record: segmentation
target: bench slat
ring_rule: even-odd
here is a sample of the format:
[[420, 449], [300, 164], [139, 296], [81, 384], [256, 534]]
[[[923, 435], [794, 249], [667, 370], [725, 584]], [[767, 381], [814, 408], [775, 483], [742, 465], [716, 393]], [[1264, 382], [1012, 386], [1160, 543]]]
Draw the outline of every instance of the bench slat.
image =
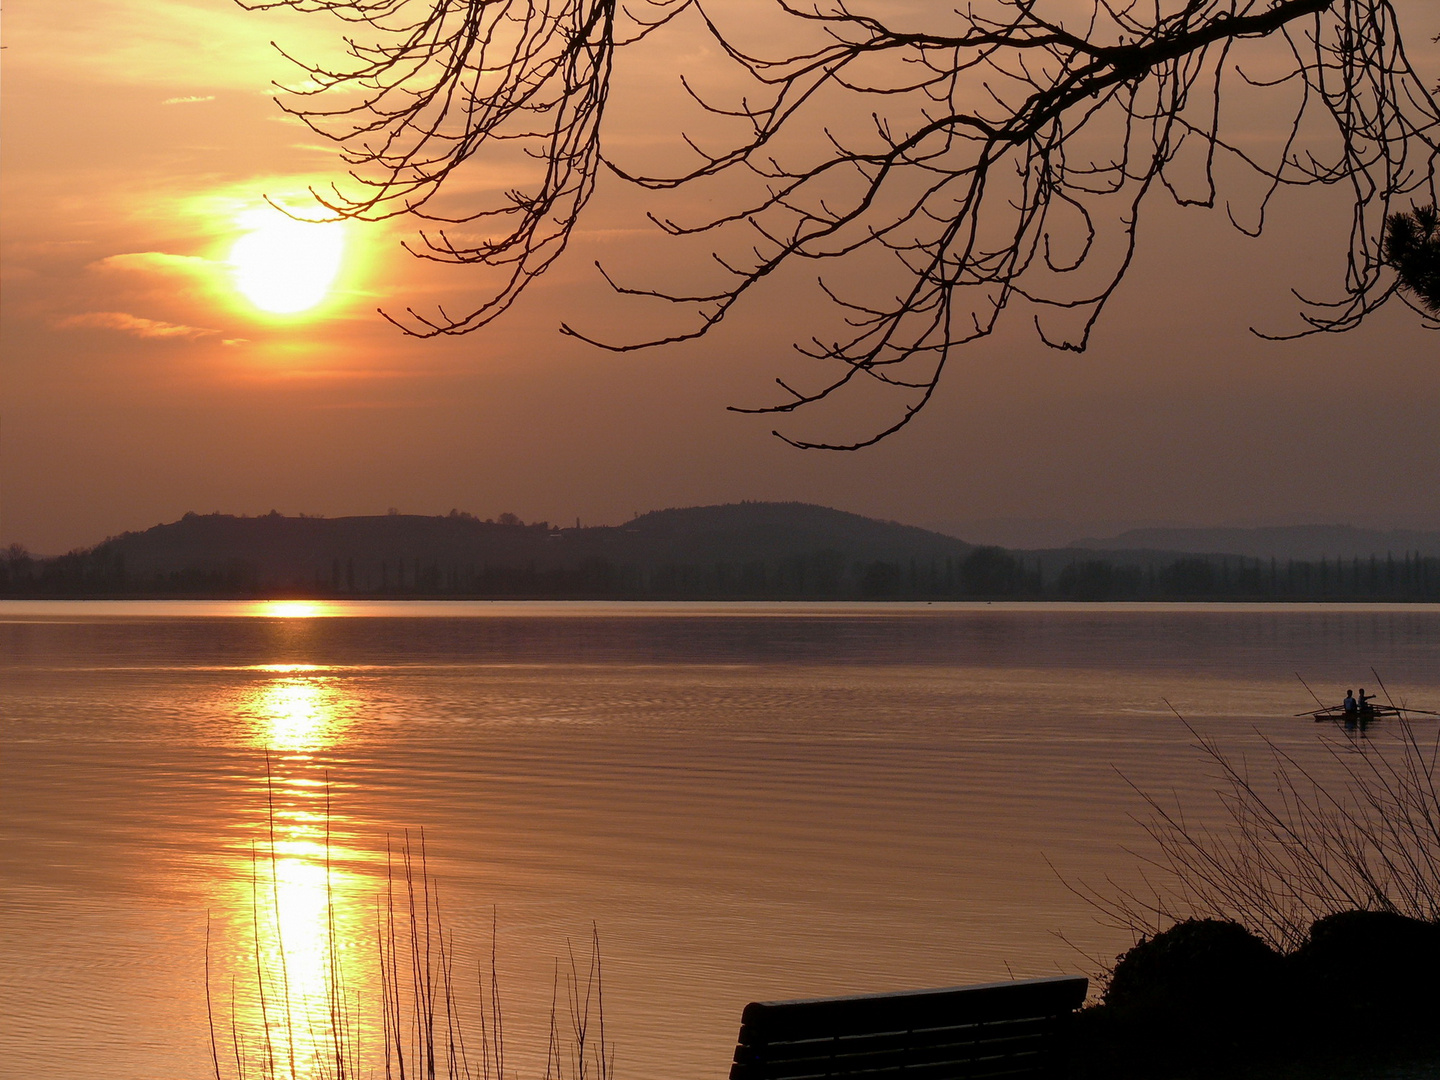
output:
[[1047, 1049], [1052, 1031], [1045, 1031], [1020, 1036], [979, 1040], [940, 1046], [914, 1046], [873, 1051], [825, 1053], [813, 1051], [805, 1054], [757, 1056], [736, 1061], [741, 1066], [761, 1065], [768, 1076], [802, 1075], [817, 1071], [828, 1073], [854, 1073], [876, 1068], [903, 1067], [915, 1068], [926, 1065], [969, 1060], [987, 1056], [1039, 1053]]
[[1042, 1075], [1051, 1062], [1057, 1034], [1064, 1017], [1082, 1003], [1089, 983], [1084, 977], [1064, 977], [900, 993], [750, 1004], [745, 1008], [730, 1080], [983, 1080]]
[[855, 1073], [812, 1072], [792, 1075], [788, 1080], [829, 1080], [838, 1076], [852, 1077], [856, 1080], [956, 1080], [960, 1078], [971, 1078], [1009, 1076], [1033, 1076], [1042, 1071], [1049, 1061], [1049, 1055], [1032, 1054], [1024, 1056], [1004, 1055], [915, 1067], [900, 1067]]
[[750, 1003], [742, 1014], [742, 1024], [759, 1032], [781, 1024], [789, 1037], [800, 1037], [806, 1029], [821, 1035], [843, 1030], [877, 1030], [888, 1026], [905, 1029], [1001, 1019], [1016, 1016], [1054, 1015], [1071, 1011], [1082, 1003], [1089, 982], [1083, 977], [1061, 977], [918, 991], [790, 1001]]
[[737, 1064], [747, 1064], [762, 1060], [771, 1068], [802, 1068], [810, 1062], [826, 1062], [858, 1069], [872, 1063], [894, 1062], [919, 1064], [969, 1058], [988, 1053], [1019, 1052], [1031, 1047], [1042, 1047], [1050, 1041], [1053, 1031], [1047, 1030], [940, 1044], [913, 1044], [896, 1047], [872, 1048], [835, 1048], [833, 1053], [817, 1047], [803, 1052], [737, 1054]]
[[976, 1041], [1019, 1037], [1031, 1032], [1039, 1033], [1048, 1032], [1054, 1016], [999, 1020], [987, 1023], [873, 1032], [852, 1032], [823, 1036], [808, 1035], [802, 1038], [784, 1038], [773, 1028], [758, 1032], [748, 1027], [742, 1028], [738, 1046], [764, 1047], [769, 1057], [802, 1056], [812, 1052], [831, 1054], [910, 1047], [922, 1044], [932, 1045], [963, 1044]]

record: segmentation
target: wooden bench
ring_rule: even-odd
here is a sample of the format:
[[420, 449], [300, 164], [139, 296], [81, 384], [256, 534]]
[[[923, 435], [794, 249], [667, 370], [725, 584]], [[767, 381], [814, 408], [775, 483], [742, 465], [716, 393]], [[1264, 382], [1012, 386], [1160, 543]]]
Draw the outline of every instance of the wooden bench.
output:
[[748, 1004], [745, 1009], [729, 1080], [955, 1080], [1000, 1077], [1042, 1077], [1055, 1075], [1060, 1066], [1060, 1034], [1070, 1014], [1083, 1002], [1089, 984], [1085, 977], [1058, 977], [909, 992]]

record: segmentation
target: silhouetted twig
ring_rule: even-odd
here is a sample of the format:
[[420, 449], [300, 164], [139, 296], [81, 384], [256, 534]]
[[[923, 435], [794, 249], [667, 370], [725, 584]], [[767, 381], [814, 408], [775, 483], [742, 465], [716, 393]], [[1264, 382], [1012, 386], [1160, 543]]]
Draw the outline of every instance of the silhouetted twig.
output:
[[[1078, 19], [1044, 0], [994, 0], [914, 12], [856, 10], [847, 0], [777, 1], [762, 46], [752, 46], [754, 11], [695, 0], [645, 0], [623, 9], [610, 0], [240, 0], [246, 7], [324, 11], [361, 25], [365, 36], [347, 39], [351, 64], [334, 70], [300, 62], [305, 80], [283, 107], [342, 148], [351, 182], [316, 192], [322, 212], [368, 219], [412, 215], [425, 226], [411, 251], [423, 258], [492, 267], [500, 277], [462, 312], [407, 313], [395, 322], [415, 336], [470, 333], [500, 315], [564, 251], [603, 167], [654, 197], [649, 217], [666, 235], [707, 239], [713, 250], [694, 288], [604, 275], [620, 294], [664, 301], [682, 313], [675, 329], [602, 338], [565, 322], [562, 332], [619, 352], [705, 336], [783, 269], [813, 266], [842, 330], [818, 330], [795, 346], [822, 373], [804, 384], [779, 380], [781, 400], [738, 411], [790, 414], [862, 386], [881, 391], [894, 414], [864, 437], [830, 443], [780, 435], [799, 448], [858, 449], [901, 429], [928, 403], [956, 349], [992, 334], [1012, 307], [1023, 311], [1047, 346], [1083, 351], [1101, 313], [1132, 265], [1143, 207], [1162, 191], [1179, 206], [1217, 206], [1244, 232], [1258, 234], [1277, 191], [1310, 185], [1343, 189], [1351, 204], [1345, 275], [1332, 297], [1298, 297], [1304, 325], [1291, 336], [1351, 329], [1398, 293], [1383, 241], [1398, 200], [1416, 193], [1433, 205], [1440, 104], [1412, 66], [1392, 0], [1159, 0], [1152, 5], [1085, 4]], [[631, 168], [604, 144], [606, 99], [619, 51], [684, 16], [702, 29], [745, 89], [728, 97], [681, 86], [714, 123], [714, 132], [682, 136], [687, 150], [668, 173]], [[482, 153], [490, 163], [523, 164], [523, 179], [488, 201], [455, 177]], [[676, 219], [663, 213], [663, 193], [680, 190], [712, 209]], [[1275, 150], [1258, 151], [1248, 125], [1280, 109]], [[1221, 198], [1221, 161], [1253, 180]], [[1241, 60], [1259, 67], [1281, 60], [1275, 76], [1248, 75]]]
[[1144, 936], [1188, 917], [1238, 921], [1282, 952], [1297, 947], [1317, 918], [1351, 909], [1386, 911], [1431, 921], [1440, 920], [1440, 794], [1436, 773], [1440, 734], [1423, 740], [1414, 724], [1398, 718], [1390, 735], [1372, 733], [1365, 742], [1327, 742], [1328, 776], [1263, 738], [1269, 761], [1264, 778], [1252, 777], [1245, 766], [1183, 720], [1198, 749], [1217, 769], [1225, 822], [1217, 827], [1189, 823], [1182, 804], [1136, 788], [1150, 813], [1143, 823], [1156, 849], [1143, 857], [1145, 889], [1080, 887], [1076, 890], [1113, 922]]
[[[413, 840], [408, 830], [397, 852], [387, 837], [386, 879], [375, 908], [378, 996], [369, 1019], [379, 1034], [385, 1076], [397, 1080], [515, 1080], [507, 1075], [496, 957], [498, 920], [492, 916], [488, 995], [482, 967], [476, 966], [479, 985], [477, 1059], [468, 1052], [466, 1029], [471, 1023], [462, 1004], [456, 974], [456, 944], [444, 923], [438, 886], [431, 874], [423, 829]], [[271, 1017], [269, 1004], [276, 982], [289, 979], [280, 926], [282, 901], [278, 883], [273, 786], [267, 783], [271, 889], [262, 889], [260, 852], [252, 845], [251, 910], [254, 993], [263, 1040], [258, 1061], [252, 1062], [246, 1048], [232, 981], [229, 1029], [235, 1076], [242, 1080], [252, 1066], [265, 1079], [357, 1080], [366, 1074], [362, 1038], [368, 1021], [341, 961], [343, 949], [336, 917], [330, 846], [330, 806], [327, 776], [325, 850], [324, 1009], [288, 1005], [281, 1016]], [[598, 932], [592, 927], [590, 967], [582, 988], [575, 955], [570, 949], [565, 998], [570, 1012], [570, 1033], [563, 1038], [557, 1022], [559, 995], [552, 1001], [550, 1061], [569, 1060], [573, 1080], [612, 1080], [612, 1061], [605, 1031]], [[224, 1080], [211, 983], [211, 940], [207, 918], [205, 953], [205, 986], [213, 1075]], [[273, 921], [278, 954], [267, 963], [262, 944], [262, 921]], [[275, 1035], [284, 1037], [286, 1053], [276, 1054]], [[269, 894], [269, 912], [261, 897]]]

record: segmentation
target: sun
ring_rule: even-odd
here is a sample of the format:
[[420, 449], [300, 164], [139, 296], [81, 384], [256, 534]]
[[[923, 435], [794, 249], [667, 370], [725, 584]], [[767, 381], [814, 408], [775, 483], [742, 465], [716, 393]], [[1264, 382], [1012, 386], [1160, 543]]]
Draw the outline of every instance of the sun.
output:
[[339, 222], [315, 223], [295, 220], [270, 207], [247, 212], [239, 221], [246, 232], [231, 248], [230, 259], [236, 288], [257, 308], [273, 314], [293, 314], [310, 309], [325, 299], [339, 270], [344, 250], [344, 225]]

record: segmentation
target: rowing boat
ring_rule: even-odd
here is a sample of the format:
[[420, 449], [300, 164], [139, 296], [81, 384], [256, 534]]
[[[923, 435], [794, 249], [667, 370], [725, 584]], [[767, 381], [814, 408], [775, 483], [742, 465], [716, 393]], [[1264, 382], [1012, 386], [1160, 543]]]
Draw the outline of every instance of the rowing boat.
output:
[[1418, 713], [1422, 711], [1389, 706], [1373, 706], [1347, 713], [1342, 706], [1332, 706], [1299, 715], [1310, 715], [1314, 721], [1319, 722], [1327, 720], [1362, 724], [1386, 717], [1403, 717], [1412, 712]]
[[[1391, 717], [1398, 717], [1404, 720], [1435, 717], [1440, 717], [1440, 712], [1418, 709], [1391, 704], [1381, 705], [1376, 703], [1373, 696], [1360, 692], [1365, 704], [1347, 713], [1343, 704], [1326, 706], [1297, 671], [1296, 676], [1320, 708], [1295, 714], [1296, 718], [1310, 716], [1316, 723], [1327, 720], [1352, 725], [1364, 725], [1374, 720]], [[1373, 667], [1372, 672], [1388, 700], [1389, 692]]]

